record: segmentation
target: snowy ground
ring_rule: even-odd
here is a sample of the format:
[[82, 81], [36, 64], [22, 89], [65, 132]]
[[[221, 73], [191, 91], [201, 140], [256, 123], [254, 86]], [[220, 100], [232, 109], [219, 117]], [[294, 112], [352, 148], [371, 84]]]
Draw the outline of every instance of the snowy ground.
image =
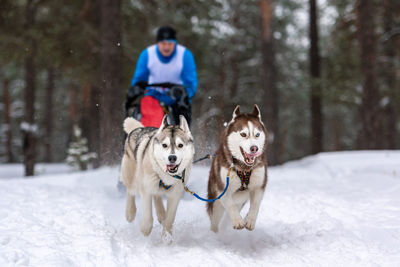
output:
[[[149, 237], [143, 237], [136, 221], [129, 225], [124, 218], [124, 197], [119, 194], [115, 186], [119, 168], [105, 168], [93, 171], [72, 173], [63, 165], [42, 166], [41, 175], [31, 179], [21, 178], [22, 165], [0, 165], [0, 266], [312, 266], [400, 266], [400, 151], [383, 151], [378, 152], [358, 152], [324, 153], [269, 169], [269, 181], [256, 226], [253, 232], [245, 230], [238, 231], [231, 229], [228, 220], [220, 233], [215, 234], [210, 231], [204, 204], [186, 193], [180, 204], [175, 224], [174, 241], [170, 246], [161, 242], [161, 227], [155, 219], [153, 231]], [[208, 168], [195, 166], [189, 184], [190, 188], [205, 196]]]

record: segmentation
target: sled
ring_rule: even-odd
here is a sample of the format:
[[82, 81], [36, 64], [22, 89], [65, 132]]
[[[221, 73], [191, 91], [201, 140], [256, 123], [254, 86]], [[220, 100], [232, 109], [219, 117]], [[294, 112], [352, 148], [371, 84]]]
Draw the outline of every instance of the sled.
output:
[[[186, 89], [188, 86], [170, 83], [158, 83], [154, 84], [149, 84], [145, 85], [145, 89], [154, 88], [166, 88], [170, 89], [165, 93], [176, 102], [172, 106], [160, 101], [160, 104], [165, 114], [169, 115], [168, 116], [169, 122], [172, 124], [179, 124], [179, 115], [183, 115], [186, 119], [189, 125], [191, 124], [191, 109], [188, 95]], [[133, 92], [137, 94], [134, 96], [129, 96], [128, 94], [125, 104], [125, 117], [132, 117], [141, 122], [142, 116], [140, 109], [140, 103], [145, 94], [145, 90], [142, 90], [142, 92]]]

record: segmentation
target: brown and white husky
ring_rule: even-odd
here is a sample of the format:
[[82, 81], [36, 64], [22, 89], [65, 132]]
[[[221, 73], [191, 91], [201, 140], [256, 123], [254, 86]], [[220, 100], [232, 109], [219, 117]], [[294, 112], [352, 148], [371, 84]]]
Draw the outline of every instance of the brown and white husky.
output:
[[[268, 133], [261, 119], [260, 111], [257, 105], [254, 105], [253, 113], [245, 114], [240, 113], [240, 105], [235, 108], [232, 119], [226, 127], [223, 133], [219, 147], [213, 160], [209, 176], [208, 187], [208, 198], [213, 199], [220, 195], [225, 188], [228, 171], [230, 168], [230, 177], [229, 186], [225, 194], [219, 200], [207, 203], [207, 209], [211, 222], [211, 230], [217, 232], [220, 221], [225, 211], [227, 212], [232, 223], [234, 229], [243, 229], [244, 227], [249, 230], [254, 229], [260, 206], [263, 197], [267, 182], [267, 163], [266, 150]], [[240, 212], [245, 203], [250, 200], [250, 208], [245, 218], [241, 217]]]

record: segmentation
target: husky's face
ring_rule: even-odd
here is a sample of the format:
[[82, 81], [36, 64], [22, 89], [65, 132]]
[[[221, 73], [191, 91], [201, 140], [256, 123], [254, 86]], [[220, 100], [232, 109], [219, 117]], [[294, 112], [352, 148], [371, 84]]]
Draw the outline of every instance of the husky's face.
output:
[[186, 120], [183, 116], [180, 116], [180, 125], [168, 125], [167, 118], [165, 115], [162, 124], [155, 137], [154, 150], [157, 163], [160, 168], [172, 175], [181, 173], [191, 162], [193, 158], [194, 152], [193, 139]]
[[266, 148], [267, 132], [261, 120], [260, 112], [258, 107], [256, 104], [253, 111], [251, 114], [241, 114], [239, 106], [236, 107], [231, 121], [228, 125], [228, 136], [227, 141], [228, 147], [233, 157], [243, 162], [249, 166], [253, 166], [255, 163], [257, 158], [263, 154]]

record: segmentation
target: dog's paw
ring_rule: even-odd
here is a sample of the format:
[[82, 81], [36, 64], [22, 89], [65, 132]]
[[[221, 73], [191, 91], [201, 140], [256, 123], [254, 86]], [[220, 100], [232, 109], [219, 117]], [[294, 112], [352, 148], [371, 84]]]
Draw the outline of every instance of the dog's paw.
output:
[[257, 219], [252, 216], [246, 216], [245, 221], [245, 227], [246, 229], [251, 231], [254, 230], [256, 221], [256, 220]]
[[126, 217], [126, 219], [129, 223], [133, 221], [135, 217], [135, 214], [131, 215], [133, 214], [128, 214], [127, 212]]
[[158, 222], [162, 225], [164, 224], [165, 218], [165, 212], [157, 212], [157, 216]]
[[212, 224], [210, 228], [212, 232], [213, 231], [215, 233], [219, 232], [218, 231], [218, 226], [213, 225]]
[[237, 220], [233, 222], [233, 228], [239, 230], [244, 228], [245, 226], [245, 222], [241, 219], [239, 220]]
[[128, 194], [127, 197], [127, 202], [125, 212], [125, 216], [128, 222], [132, 222], [135, 218], [136, 214], [136, 208], [134, 196], [132, 196]]
[[131, 222], [135, 219], [136, 211], [128, 210], [126, 210], [126, 218], [128, 222]]
[[172, 234], [172, 232], [168, 231], [164, 228], [162, 232], [162, 234], [161, 238], [163, 242], [163, 243], [168, 244], [172, 244], [174, 240]]
[[153, 225], [152, 223], [141, 223], [140, 228], [141, 231], [144, 236], [148, 236], [151, 233]]

